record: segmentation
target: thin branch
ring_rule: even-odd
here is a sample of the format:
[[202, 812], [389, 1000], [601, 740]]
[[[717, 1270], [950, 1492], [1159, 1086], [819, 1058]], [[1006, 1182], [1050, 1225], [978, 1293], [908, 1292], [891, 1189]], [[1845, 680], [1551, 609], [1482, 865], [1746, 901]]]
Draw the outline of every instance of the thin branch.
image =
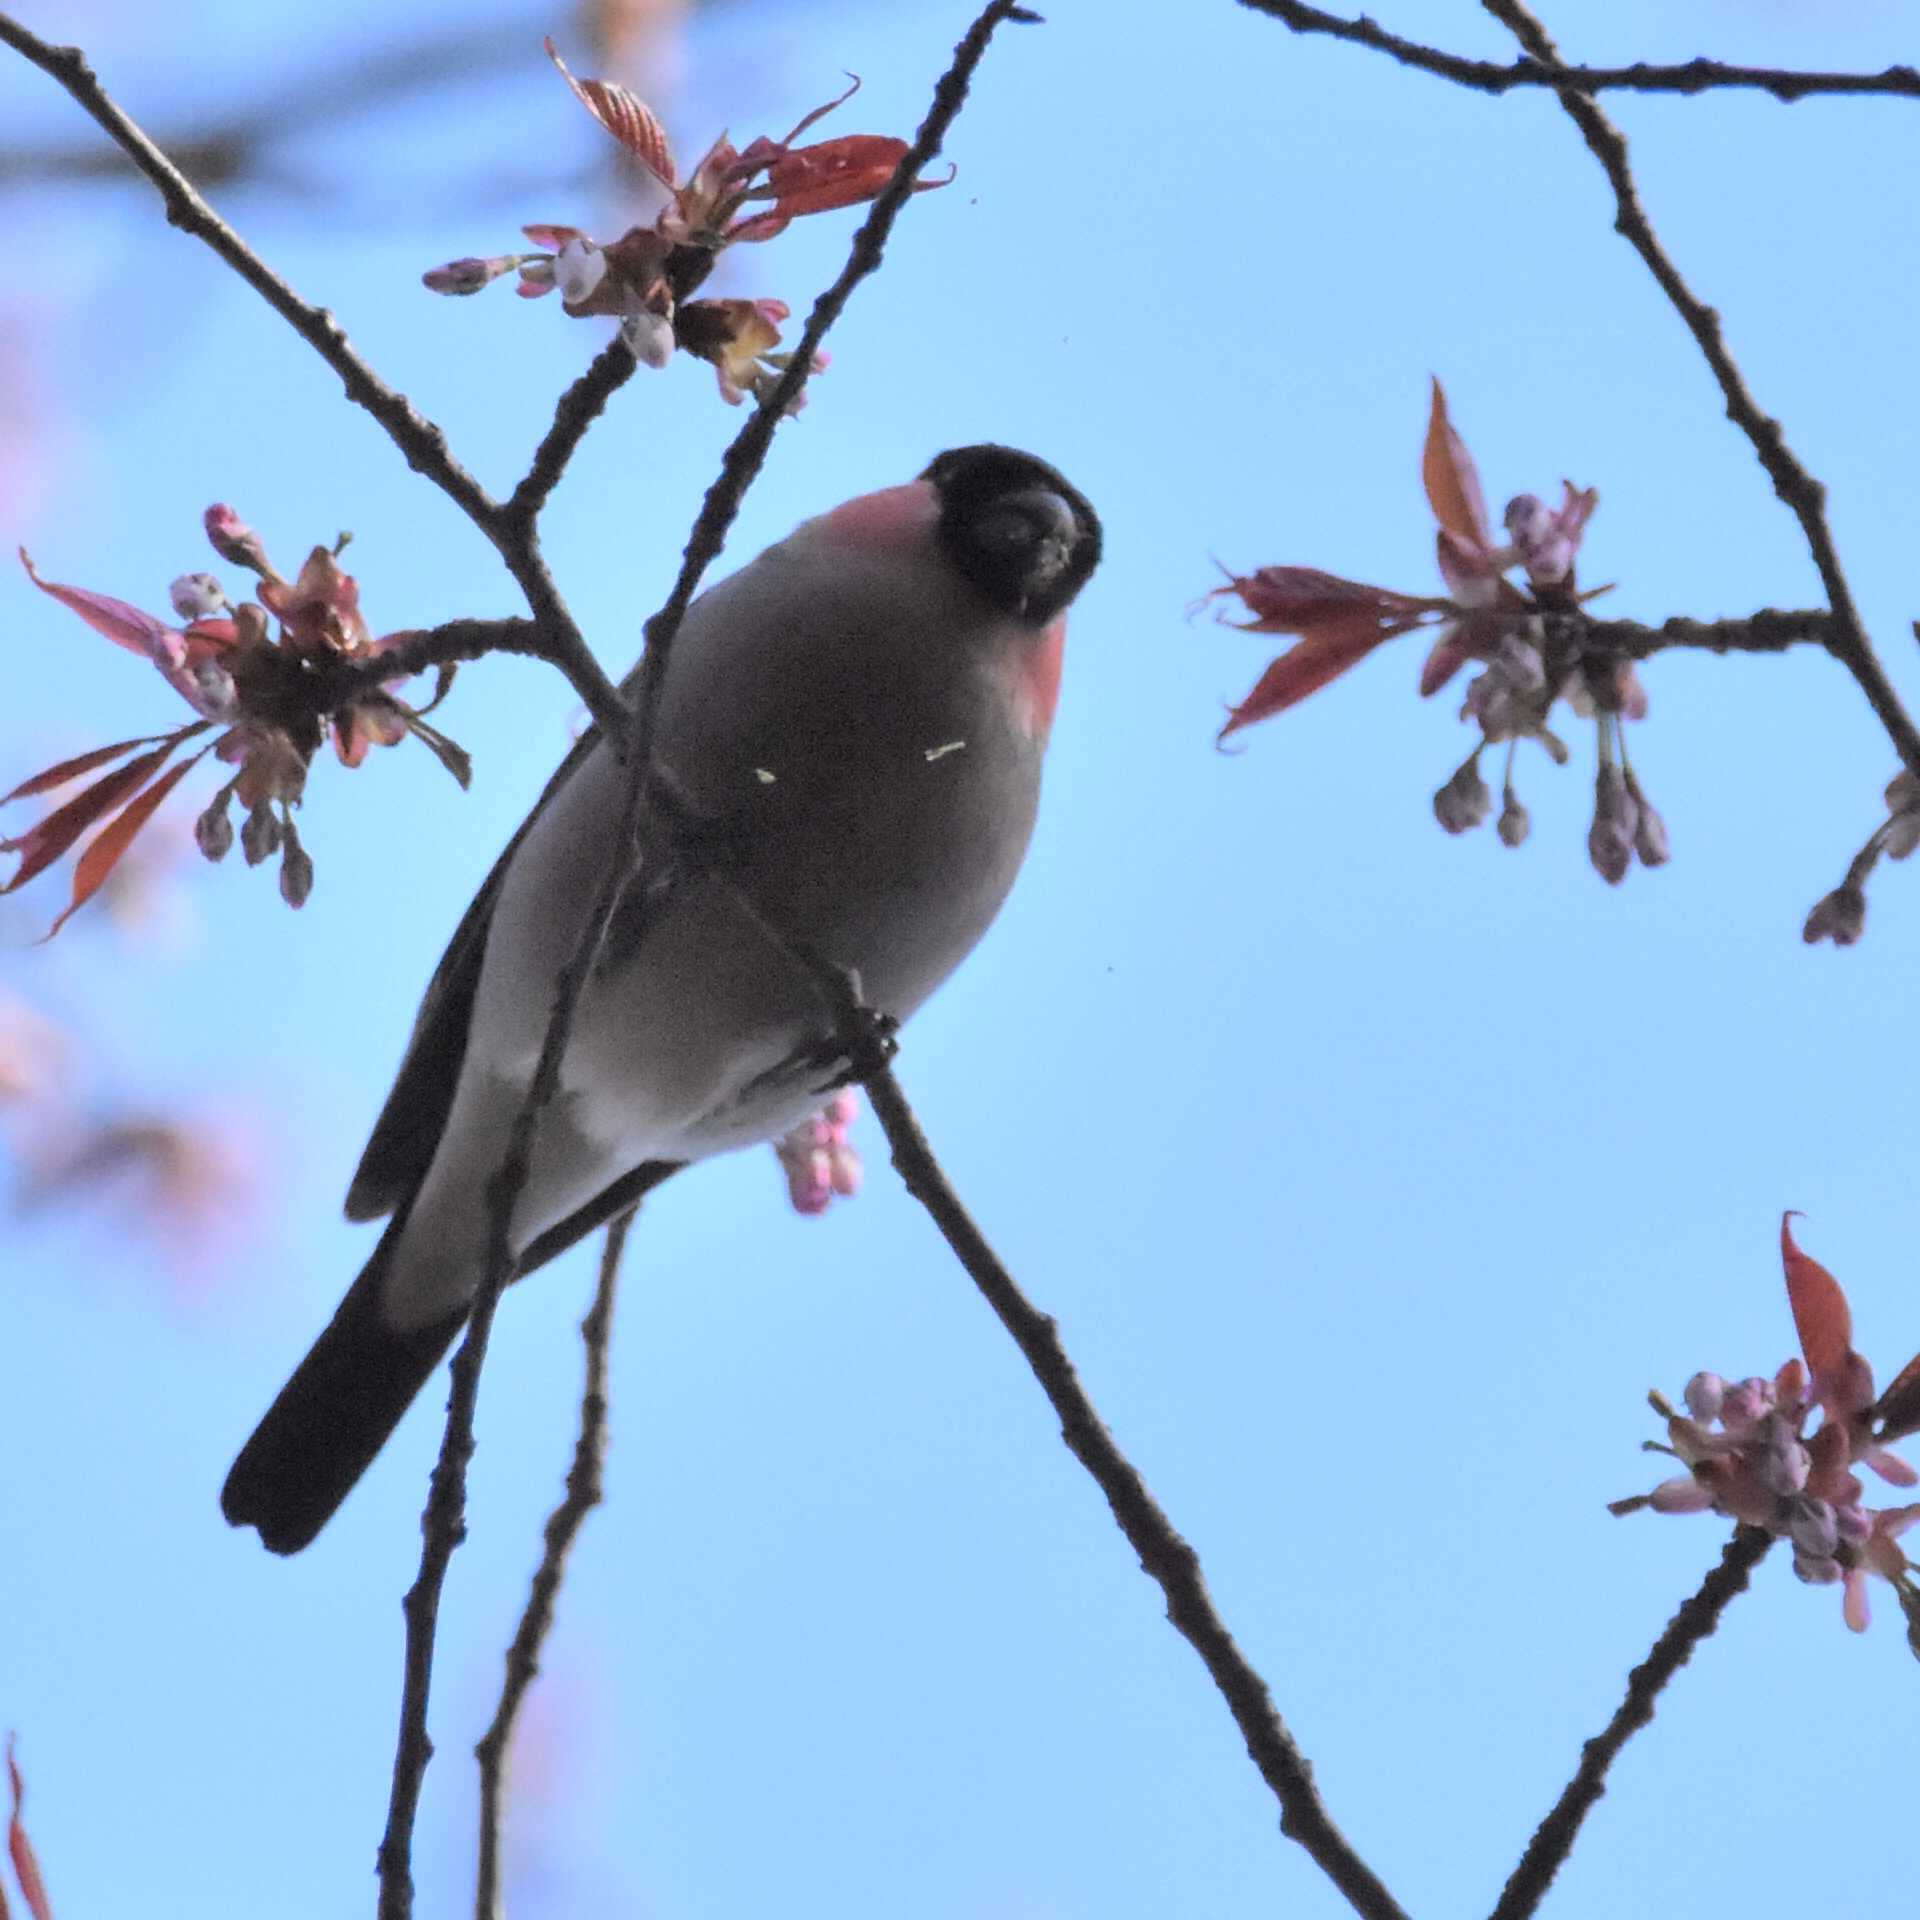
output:
[[1876, 73], [1801, 71], [1742, 66], [1705, 58], [1667, 65], [1639, 62], [1619, 67], [1564, 67], [1540, 55], [1505, 64], [1466, 57], [1398, 36], [1367, 17], [1347, 18], [1297, 0], [1240, 0], [1242, 5], [1279, 21], [1296, 33], [1325, 35], [1383, 53], [1402, 64], [1488, 94], [1500, 95], [1516, 88], [1571, 88], [1588, 95], [1609, 90], [1692, 95], [1711, 90], [1758, 90], [1786, 103], [1817, 95], [1880, 95], [1920, 99], [1920, 69], [1896, 64]]
[[391, 636], [382, 651], [374, 655], [322, 655], [303, 661], [295, 687], [316, 718], [361, 694], [434, 668], [472, 662], [496, 652], [551, 660], [546, 636], [532, 619], [512, 616], [497, 618], [462, 618]]
[[560, 399], [552, 426], [540, 443], [527, 472], [499, 511], [504, 526], [522, 533], [530, 531], [581, 439], [615, 392], [632, 376], [638, 364], [628, 345], [616, 335]]
[[545, 1523], [543, 1556], [535, 1573], [522, 1617], [506, 1656], [506, 1676], [495, 1716], [475, 1749], [481, 1784], [480, 1845], [476, 1905], [477, 1920], [501, 1920], [501, 1860], [508, 1753], [519, 1708], [538, 1670], [540, 1652], [550, 1628], [569, 1553], [588, 1513], [602, 1500], [607, 1407], [608, 1353], [621, 1256], [634, 1215], [632, 1209], [613, 1220], [607, 1230], [594, 1298], [581, 1327], [585, 1351], [585, 1379], [577, 1440], [563, 1499]]
[[[1053, 1320], [1027, 1299], [954, 1192], [885, 1060], [860, 1059], [867, 1046], [856, 1023], [846, 1036], [903, 1182], [928, 1213], [1023, 1354], [1061, 1422], [1063, 1440], [1101, 1489], [1123, 1534], [1166, 1597], [1168, 1619], [1199, 1656], [1235, 1720], [1255, 1765], [1281, 1806], [1280, 1831], [1300, 1844], [1363, 1920], [1404, 1920], [1403, 1910], [1333, 1822], [1319, 1797], [1309, 1765], [1275, 1707], [1266, 1683], [1239, 1647], [1212, 1603], [1196, 1551], [1176, 1530], [1137, 1470], [1121, 1451], [1083, 1388]], [[845, 1008], [842, 1027], [857, 1015]]]
[[1606, 620], [1577, 614], [1577, 650], [1584, 655], [1608, 655], [1639, 660], [1677, 650], [1774, 655], [1804, 644], [1835, 653], [1840, 625], [1827, 609], [1784, 611], [1765, 608], [1749, 616], [1706, 621], [1675, 615], [1656, 626], [1624, 619]]
[[405, 1675], [388, 1823], [379, 1850], [380, 1920], [409, 1920], [412, 1911], [411, 1840], [424, 1775], [433, 1751], [426, 1724], [439, 1604], [452, 1555], [464, 1537], [465, 1473], [474, 1448], [473, 1430], [479, 1378], [498, 1302], [516, 1267], [511, 1231], [513, 1210], [529, 1178], [539, 1122], [555, 1095], [578, 1004], [630, 875], [651, 800], [650, 764], [655, 708], [669, 650], [701, 572], [715, 554], [746, 490], [763, 463], [774, 427], [803, 382], [815, 351], [856, 283], [876, 266], [895, 218], [965, 99], [968, 82], [999, 23], [1034, 17], [1010, 0], [992, 0], [961, 41], [921, 130], [852, 242], [847, 267], [815, 305], [791, 365], [728, 449], [689, 539], [679, 579], [666, 605], [647, 624], [648, 644], [631, 731], [609, 728], [614, 744], [625, 738], [632, 771], [606, 865], [574, 952], [556, 977], [551, 1014], [536, 1068], [511, 1130], [507, 1151], [487, 1187], [488, 1254], [464, 1338], [453, 1360], [447, 1424], [423, 1519], [423, 1551], [418, 1575], [403, 1604], [406, 1623]]
[[1762, 412], [1724, 340], [1719, 314], [1695, 296], [1652, 231], [1631, 171], [1626, 141], [1602, 109], [1573, 85], [1549, 34], [1521, 0], [1481, 0], [1487, 11], [1511, 30], [1529, 55], [1551, 72], [1562, 107], [1574, 121], [1608, 177], [1616, 202], [1615, 229], [1638, 253], [1699, 346], [1724, 394], [1728, 416], [1748, 438], [1779, 496], [1798, 520], [1832, 609], [1835, 629], [1827, 647], [1854, 677], [1905, 764], [1920, 777], [1920, 735], [1879, 662], [1854, 603], [1825, 514], [1825, 490], [1790, 450], [1779, 422]]
[[[494, 545], [546, 636], [546, 656], [565, 673], [598, 722], [618, 732], [625, 719], [623, 703], [568, 613], [538, 552], [530, 515], [510, 515], [450, 453], [442, 430], [381, 379], [355, 351], [334, 314], [303, 299], [260, 258], [102, 87], [81, 49], [54, 47], [0, 13], [0, 44], [11, 46], [61, 85], [160, 191], [169, 224], [202, 241], [272, 306], [342, 379], [347, 397], [377, 421], [417, 472], [441, 490]], [[540, 500], [544, 500], [579, 435], [563, 441], [569, 395], [536, 460]]]
[[1644, 1661], [1630, 1672], [1625, 1697], [1604, 1730], [1585, 1744], [1579, 1766], [1557, 1802], [1533, 1836], [1489, 1920], [1529, 1920], [1573, 1846], [1585, 1817], [1604, 1792], [1608, 1768], [1632, 1735], [1652, 1720], [1658, 1696], [1703, 1640], [1714, 1632], [1726, 1607], [1748, 1584], [1751, 1574], [1769, 1550], [1774, 1536], [1764, 1528], [1737, 1526], [1721, 1557], [1695, 1594], [1677, 1610]]

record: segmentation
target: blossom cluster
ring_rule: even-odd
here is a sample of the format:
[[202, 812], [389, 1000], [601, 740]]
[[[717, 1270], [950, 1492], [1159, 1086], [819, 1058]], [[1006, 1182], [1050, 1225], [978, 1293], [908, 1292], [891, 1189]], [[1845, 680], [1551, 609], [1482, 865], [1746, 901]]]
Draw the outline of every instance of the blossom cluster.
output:
[[1851, 1314], [1844, 1292], [1830, 1273], [1796, 1246], [1788, 1213], [1781, 1222], [1781, 1246], [1789, 1299], [1803, 1351], [1772, 1375], [1731, 1381], [1711, 1372], [1696, 1373], [1683, 1391], [1683, 1412], [1655, 1392], [1649, 1401], [1667, 1423], [1668, 1441], [1646, 1445], [1675, 1459], [1684, 1470], [1647, 1493], [1611, 1503], [1613, 1513], [1714, 1511], [1789, 1541], [1795, 1572], [1809, 1584], [1841, 1586], [1845, 1623], [1858, 1632], [1869, 1624], [1868, 1575], [1892, 1583], [1907, 1619], [1909, 1642], [1920, 1656], [1920, 1587], [1898, 1537], [1920, 1518], [1920, 1503], [1875, 1509], [1865, 1505], [1863, 1483], [1853, 1469], [1861, 1465], [1900, 1489], [1920, 1485], [1920, 1475], [1888, 1445], [1920, 1428], [1920, 1355], [1877, 1395], [1871, 1365], [1852, 1347]]
[[1495, 537], [1472, 456], [1449, 419], [1444, 392], [1435, 380], [1422, 463], [1423, 485], [1438, 524], [1436, 549], [1445, 595], [1411, 595], [1302, 566], [1270, 566], [1230, 578], [1206, 597], [1236, 599], [1252, 618], [1234, 623], [1246, 631], [1295, 635], [1297, 644], [1270, 664], [1246, 698], [1231, 709], [1219, 738], [1292, 707], [1391, 639], [1420, 629], [1433, 637], [1418, 683], [1422, 697], [1436, 693], [1472, 662], [1481, 669], [1468, 683], [1459, 715], [1481, 735], [1473, 751], [1433, 796], [1435, 818], [1452, 835], [1468, 831], [1494, 816], [1494, 796], [1480, 765], [1488, 747], [1506, 746], [1497, 833], [1504, 846], [1518, 847], [1528, 838], [1532, 822], [1513, 785], [1517, 747], [1535, 741], [1557, 765], [1571, 756], [1548, 722], [1557, 701], [1596, 726], [1595, 806], [1588, 837], [1589, 859], [1610, 885], [1620, 883], [1635, 861], [1657, 867], [1670, 857], [1665, 824], [1643, 789], [1628, 754], [1624, 722], [1644, 718], [1648, 699], [1633, 662], [1582, 648], [1580, 608], [1603, 589], [1579, 590], [1575, 562], [1599, 495], [1565, 482], [1557, 507], [1529, 493], [1510, 499]]
[[[576, 226], [540, 222], [521, 228], [537, 251], [458, 259], [426, 272], [423, 283], [437, 294], [468, 295], [513, 272], [519, 294], [534, 299], [557, 291], [568, 316], [612, 316], [639, 362], [663, 368], [677, 349], [713, 365], [722, 397], [731, 405], [769, 392], [791, 361], [777, 349], [790, 309], [780, 299], [691, 298], [726, 247], [771, 239], [799, 217], [869, 201], [886, 188], [909, 149], [906, 141], [891, 136], [847, 135], [799, 147], [799, 136], [852, 96], [861, 83], [805, 116], [781, 141], [759, 136], [740, 150], [723, 133], [683, 179], [660, 121], [639, 97], [615, 81], [574, 78], [549, 37], [545, 48], [577, 99], [637, 164], [666, 202], [650, 224], [632, 226], [616, 240], [601, 243]], [[924, 180], [913, 191], [946, 185], [944, 180]], [[825, 356], [817, 356], [810, 371], [825, 367]]]
[[[254, 598], [233, 602], [214, 574], [193, 571], [173, 580], [170, 597], [177, 625], [99, 592], [44, 580], [23, 549], [20, 557], [34, 583], [116, 644], [148, 659], [197, 717], [169, 732], [115, 743], [62, 761], [0, 796], [0, 804], [58, 793], [91, 774], [100, 776], [58, 804], [30, 829], [0, 844], [20, 862], [0, 893], [16, 891], [67, 853], [89, 829], [104, 821], [76, 861], [71, 897], [48, 936], [98, 891], [176, 786], [208, 754], [235, 770], [196, 821], [195, 838], [204, 857], [218, 862], [238, 840], [249, 866], [278, 856], [280, 892], [297, 909], [312, 890], [313, 864], [293, 821], [314, 755], [330, 735], [341, 763], [357, 768], [371, 748], [418, 737], [464, 786], [470, 771], [466, 753], [423, 720], [430, 707], [416, 710], [389, 690], [399, 681], [355, 681], [355, 691], [334, 699], [325, 690], [329, 671], [371, 663], [414, 636], [408, 631], [374, 638], [360, 609], [357, 582], [338, 565], [340, 548], [315, 546], [292, 581], [273, 568], [259, 535], [226, 505], [214, 505], [203, 518], [207, 537], [220, 558], [257, 576]], [[183, 760], [176, 752], [211, 732], [213, 737]]]
[[789, 1201], [797, 1212], [811, 1217], [824, 1213], [835, 1197], [852, 1197], [859, 1189], [863, 1166], [849, 1135], [860, 1106], [852, 1088], [841, 1088], [829, 1096], [822, 1108], [773, 1143], [788, 1184]]

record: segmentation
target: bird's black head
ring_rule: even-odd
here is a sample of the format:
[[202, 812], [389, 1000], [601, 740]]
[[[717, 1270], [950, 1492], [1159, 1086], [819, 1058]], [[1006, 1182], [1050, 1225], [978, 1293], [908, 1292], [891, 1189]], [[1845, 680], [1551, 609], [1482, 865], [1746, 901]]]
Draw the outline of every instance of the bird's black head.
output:
[[961, 574], [994, 604], [1038, 627], [1048, 624], [1072, 602], [1099, 562], [1102, 538], [1099, 520], [1087, 499], [1051, 466], [1026, 453], [995, 445], [977, 445], [941, 453], [921, 476], [933, 485], [939, 502], [938, 537]]

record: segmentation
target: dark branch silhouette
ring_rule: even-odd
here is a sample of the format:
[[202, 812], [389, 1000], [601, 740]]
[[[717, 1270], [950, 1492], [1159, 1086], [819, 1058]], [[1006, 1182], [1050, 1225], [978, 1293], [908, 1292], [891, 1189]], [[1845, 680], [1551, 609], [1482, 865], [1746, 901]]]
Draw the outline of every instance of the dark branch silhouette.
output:
[[1633, 1734], [1652, 1721], [1658, 1696], [1703, 1640], [1713, 1633], [1727, 1605], [1747, 1587], [1751, 1574], [1770, 1549], [1774, 1536], [1763, 1528], [1739, 1526], [1697, 1592], [1679, 1608], [1643, 1662], [1630, 1671], [1624, 1699], [1604, 1730], [1584, 1745], [1580, 1764], [1565, 1790], [1529, 1842], [1489, 1920], [1529, 1920], [1573, 1846], [1586, 1815], [1602, 1796], [1609, 1767]]
[[576, 1445], [562, 1500], [545, 1523], [543, 1551], [518, 1628], [506, 1654], [506, 1674], [495, 1716], [475, 1749], [480, 1775], [480, 1835], [476, 1903], [477, 1920], [500, 1920], [502, 1863], [508, 1757], [519, 1710], [539, 1668], [539, 1655], [554, 1618], [555, 1605], [571, 1549], [589, 1512], [602, 1500], [608, 1402], [608, 1355], [621, 1258], [634, 1215], [631, 1209], [608, 1225], [594, 1298], [581, 1327], [585, 1354], [585, 1377]]
[[1572, 89], [1585, 94], [1614, 91], [1690, 96], [1713, 90], [1759, 90], [1786, 104], [1818, 95], [1873, 95], [1920, 99], [1920, 71], [1909, 65], [1892, 65], [1878, 73], [1804, 71], [1746, 66], [1701, 57], [1679, 64], [1634, 63], [1618, 67], [1565, 66], [1536, 54], [1506, 64], [1463, 56], [1396, 35], [1368, 17], [1348, 18], [1296, 0], [1239, 0], [1242, 5], [1277, 20], [1297, 33], [1323, 35], [1383, 53], [1396, 61], [1478, 91], [1498, 95], [1519, 88]]

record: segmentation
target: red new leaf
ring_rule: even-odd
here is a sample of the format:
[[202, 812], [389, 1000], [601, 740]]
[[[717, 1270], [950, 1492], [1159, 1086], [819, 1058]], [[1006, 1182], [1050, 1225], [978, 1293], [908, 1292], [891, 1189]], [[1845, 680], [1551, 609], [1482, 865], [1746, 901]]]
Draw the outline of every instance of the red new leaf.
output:
[[70, 902], [53, 923], [44, 939], [51, 939], [78, 908], [97, 892], [150, 818], [184, 776], [211, 750], [210, 745], [180, 764], [135, 797], [89, 845], [76, 865]]
[[543, 45], [577, 99], [647, 170], [669, 188], [676, 184], [675, 164], [666, 134], [654, 113], [626, 86], [597, 79], [579, 80], [572, 75], [550, 36]]
[[1442, 388], [1437, 378], [1433, 380], [1430, 422], [1422, 458], [1422, 478], [1429, 502], [1441, 528], [1483, 551], [1491, 546], [1485, 505], [1474, 462], [1464, 442], [1451, 425]]
[[93, 628], [117, 644], [151, 661], [168, 650], [160, 643], [169, 635], [178, 643], [178, 632], [159, 619], [110, 596], [41, 579], [25, 549], [20, 547], [18, 555], [34, 584], [81, 616]]
[[1308, 567], [1274, 566], [1258, 569], [1251, 575], [1233, 577], [1208, 598], [1230, 595], [1239, 598], [1255, 617], [1242, 630], [1307, 634], [1323, 626], [1346, 627], [1364, 618], [1374, 624], [1383, 640], [1413, 628], [1427, 613], [1449, 611], [1451, 602], [1398, 593]]
[[[908, 150], [907, 141], [888, 136], [850, 134], [783, 154], [769, 169], [765, 185], [775, 193], [777, 210], [791, 217], [839, 208], [877, 195], [890, 179]], [[945, 183], [922, 182], [927, 188]]]
[[1790, 1305], [1804, 1355], [1812, 1375], [1815, 1393], [1824, 1399], [1846, 1376], [1852, 1349], [1850, 1308], [1841, 1286], [1823, 1266], [1799, 1250], [1791, 1232], [1792, 1211], [1782, 1215], [1781, 1248]]
[[53, 1920], [51, 1906], [35, 1853], [22, 1820], [23, 1779], [15, 1757], [15, 1738], [10, 1732], [7, 1742], [6, 1756], [12, 1805], [8, 1836], [9, 1853], [31, 1920]]
[[56, 764], [30, 779], [0, 798], [0, 805], [48, 792], [83, 774], [105, 765], [140, 747], [151, 745], [162, 739], [175, 739], [176, 735], [150, 736], [110, 745]]
[[166, 737], [160, 745], [88, 787], [16, 839], [0, 841], [0, 851], [21, 855], [21, 866], [0, 889], [0, 895], [15, 891], [64, 854], [88, 827], [138, 792], [183, 741], [205, 730], [209, 723], [201, 720]]
[[1216, 739], [1222, 740], [1239, 729], [1287, 709], [1336, 678], [1390, 636], [1382, 632], [1378, 622], [1363, 616], [1344, 623], [1329, 622], [1318, 627], [1289, 651], [1271, 663], [1244, 701], [1232, 708]]

